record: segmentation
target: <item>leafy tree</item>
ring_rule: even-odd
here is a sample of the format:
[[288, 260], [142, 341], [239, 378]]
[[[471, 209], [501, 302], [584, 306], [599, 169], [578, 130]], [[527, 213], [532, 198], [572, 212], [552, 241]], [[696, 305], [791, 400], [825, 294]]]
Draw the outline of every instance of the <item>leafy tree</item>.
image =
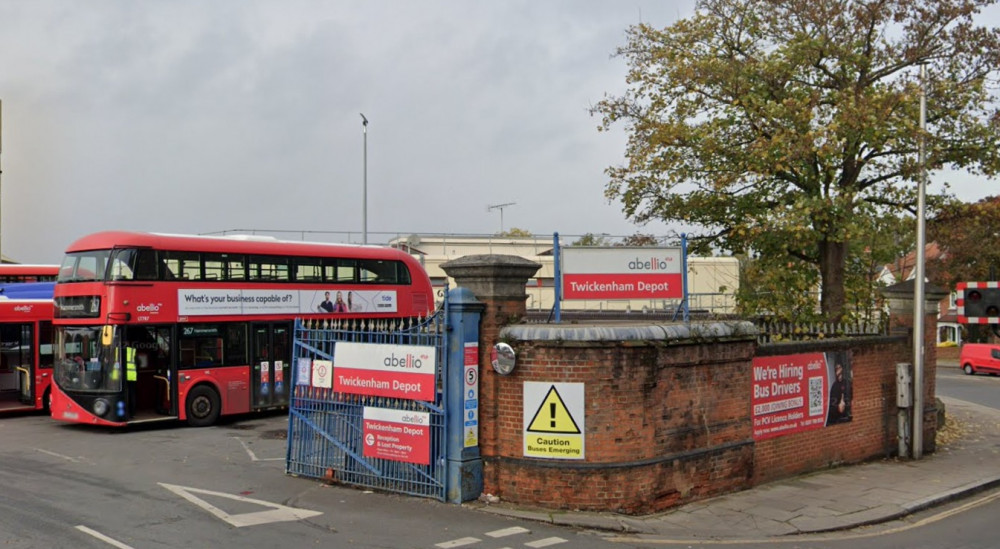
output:
[[[1000, 116], [989, 104], [988, 79], [1000, 69], [1000, 33], [974, 25], [976, 13], [996, 0], [698, 0], [695, 15], [662, 30], [643, 24], [629, 28], [627, 45], [617, 51], [629, 62], [628, 89], [622, 96], [607, 96], [591, 111], [602, 116], [602, 131], [622, 122], [629, 134], [625, 165], [608, 168], [607, 198], [621, 200], [626, 216], [639, 223], [657, 219], [697, 226], [701, 234], [688, 233], [691, 248], [707, 243], [732, 253], [755, 256], [770, 268], [783, 268], [796, 274], [796, 285], [814, 279], [821, 292], [821, 313], [834, 321], [844, 316], [852, 265], [859, 263], [857, 240], [888, 232], [881, 223], [915, 211], [917, 185], [923, 172], [917, 154], [923, 136], [928, 170], [947, 166], [993, 176], [1000, 168]], [[920, 66], [926, 67], [927, 134], [920, 129]]]
[[997, 245], [1000, 234], [1000, 197], [989, 197], [972, 204], [955, 202], [941, 209], [927, 224], [928, 240], [937, 244], [942, 256], [936, 261], [928, 261], [925, 265], [928, 278], [941, 286], [952, 288], [960, 281], [984, 281], [1000, 275], [1000, 249]]
[[606, 235], [595, 235], [592, 233], [587, 233], [582, 236], [570, 244], [570, 246], [583, 246], [604, 247], [612, 245], [612, 239]]
[[[883, 216], [859, 219], [859, 231], [857, 236], [851, 239], [845, 276], [846, 314], [852, 320], [870, 322], [876, 322], [883, 317], [884, 297], [881, 290], [886, 284], [882, 278], [885, 266], [906, 255], [912, 249], [915, 242], [915, 218], [898, 216], [890, 213]], [[901, 280], [894, 280], [889, 283], [894, 283]]]
[[660, 244], [658, 239], [653, 235], [636, 233], [636, 234], [625, 237], [617, 246], [630, 247], [642, 247], [659, 246]]
[[504, 237], [529, 237], [533, 236], [532, 232], [527, 230], [513, 227], [507, 231], [499, 232], [498, 231], [497, 236]]
[[793, 265], [779, 263], [780, 259], [775, 256], [741, 260], [740, 286], [737, 291], [737, 311], [744, 315], [766, 314], [781, 320], [793, 322], [806, 322], [820, 320], [816, 291], [817, 275], [816, 270], [796, 270]]

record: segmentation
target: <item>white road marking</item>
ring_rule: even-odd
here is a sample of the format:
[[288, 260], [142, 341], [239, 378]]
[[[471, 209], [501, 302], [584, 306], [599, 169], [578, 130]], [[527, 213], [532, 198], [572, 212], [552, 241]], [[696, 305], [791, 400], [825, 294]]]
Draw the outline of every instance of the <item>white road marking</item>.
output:
[[284, 460], [284, 457], [274, 458], [258, 458], [256, 455], [244, 441], [238, 437], [233, 437], [241, 444], [250, 457], [252, 461], [275, 461]]
[[75, 463], [81, 462], [78, 459], [53, 452], [44, 449], [36, 448], [35, 450], [39, 452]]
[[556, 537], [551, 537], [531, 542], [525, 543], [526, 546], [534, 548], [539, 548], [552, 546], [568, 542], [568, 540], [562, 538]]
[[76, 529], [119, 549], [134, 549], [130, 546], [120, 542], [87, 527], [79, 524]]
[[481, 540], [477, 538], [469, 537], [464, 538], [460, 538], [455, 540], [439, 543], [434, 546], [443, 549], [449, 549], [469, 545], [480, 542]]
[[[236, 495], [162, 483], [157, 484], [173, 492], [220, 519], [236, 527], [243, 527], [270, 523], [301, 520], [322, 514], [321, 512], [289, 507], [269, 502]], [[267, 511], [263, 511], [231, 515], [199, 498], [194, 493], [224, 498], [245, 503], [249, 503], [271, 508]]]
[[486, 535], [495, 538], [505, 537], [511, 535], [531, 533], [529, 529], [521, 527], [511, 527], [506, 529], [496, 530], [491, 532], [487, 532]]

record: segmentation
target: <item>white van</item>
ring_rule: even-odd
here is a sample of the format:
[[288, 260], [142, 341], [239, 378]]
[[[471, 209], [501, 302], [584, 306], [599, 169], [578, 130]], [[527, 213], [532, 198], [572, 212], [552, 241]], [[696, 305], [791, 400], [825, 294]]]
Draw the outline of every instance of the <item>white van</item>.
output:
[[994, 344], [983, 344], [967, 343], [962, 346], [959, 359], [959, 362], [965, 373], [970, 375], [981, 372], [985, 373], [996, 374], [1000, 373], [1000, 345]]

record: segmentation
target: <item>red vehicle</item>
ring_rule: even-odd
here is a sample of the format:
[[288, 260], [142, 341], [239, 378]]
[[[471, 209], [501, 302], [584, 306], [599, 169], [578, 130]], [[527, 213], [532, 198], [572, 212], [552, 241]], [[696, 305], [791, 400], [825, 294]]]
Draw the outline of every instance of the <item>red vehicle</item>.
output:
[[0, 263], [0, 283], [45, 282], [52, 282], [56, 280], [59, 269], [59, 265], [24, 264]]
[[51, 299], [0, 299], [0, 412], [43, 410], [48, 410], [53, 363], [52, 335], [53, 303]]
[[[83, 237], [68, 247], [54, 291], [55, 380], [51, 406], [52, 418], [63, 421], [118, 426], [139, 422], [177, 419], [195, 426], [210, 425], [223, 415], [287, 407], [291, 379], [293, 322], [295, 318], [410, 318], [431, 315], [435, 298], [428, 275], [413, 257], [393, 248], [284, 241], [257, 237], [209, 237], [123, 232], [102, 232]], [[136, 372], [134, 382], [128, 382], [129, 356]]]

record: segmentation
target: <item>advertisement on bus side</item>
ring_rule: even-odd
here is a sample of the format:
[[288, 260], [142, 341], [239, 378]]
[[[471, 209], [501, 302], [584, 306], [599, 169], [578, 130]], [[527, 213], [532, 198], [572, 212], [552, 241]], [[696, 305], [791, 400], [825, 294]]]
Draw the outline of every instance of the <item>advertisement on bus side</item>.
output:
[[178, 315], [185, 316], [278, 314], [344, 314], [397, 313], [397, 293], [392, 290], [296, 290], [206, 289], [178, 289]]

